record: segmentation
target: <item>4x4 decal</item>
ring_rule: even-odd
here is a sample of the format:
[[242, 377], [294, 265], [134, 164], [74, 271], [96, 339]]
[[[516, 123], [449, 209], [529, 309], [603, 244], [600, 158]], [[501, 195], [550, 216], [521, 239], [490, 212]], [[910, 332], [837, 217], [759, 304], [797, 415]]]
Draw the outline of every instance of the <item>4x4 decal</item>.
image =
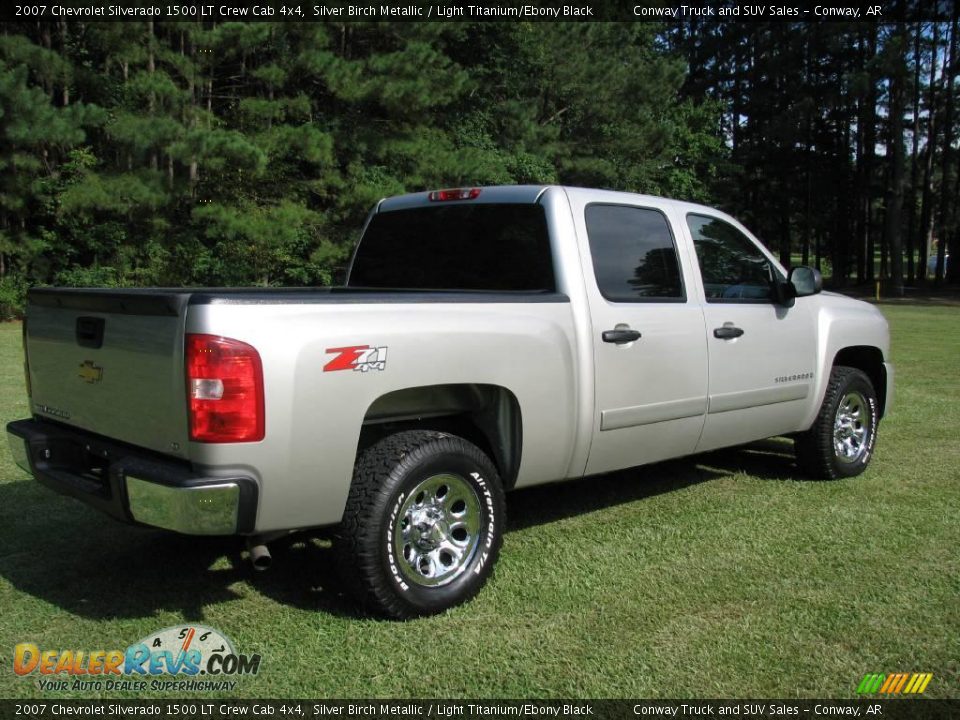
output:
[[326, 353], [337, 355], [323, 366], [324, 372], [343, 370], [350, 370], [364, 372], [372, 370], [384, 371], [387, 354], [387, 346], [373, 347], [366, 345], [325, 349]]

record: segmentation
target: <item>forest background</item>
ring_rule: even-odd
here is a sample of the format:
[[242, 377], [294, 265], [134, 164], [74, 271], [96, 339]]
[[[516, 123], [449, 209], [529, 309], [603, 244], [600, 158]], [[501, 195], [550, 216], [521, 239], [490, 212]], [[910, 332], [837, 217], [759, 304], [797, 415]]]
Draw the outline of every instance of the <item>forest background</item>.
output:
[[786, 264], [819, 266], [835, 288], [882, 281], [891, 295], [960, 281], [960, 252], [960, 119], [957, 4], [948, 21], [888, 23], [690, 22], [668, 25], [649, 23], [377, 23], [7, 22], [0, 25], [0, 316], [17, 316], [29, 286], [325, 285], [338, 282], [367, 212], [384, 195], [449, 186], [521, 183], [560, 183], [658, 194], [720, 206], [746, 223]]

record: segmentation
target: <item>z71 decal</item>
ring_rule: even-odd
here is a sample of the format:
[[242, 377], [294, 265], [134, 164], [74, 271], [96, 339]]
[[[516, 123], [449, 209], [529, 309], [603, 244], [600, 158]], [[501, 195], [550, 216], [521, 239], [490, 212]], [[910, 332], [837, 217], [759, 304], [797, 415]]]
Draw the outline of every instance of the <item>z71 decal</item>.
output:
[[364, 345], [362, 346], [355, 346], [325, 349], [327, 354], [335, 354], [335, 357], [325, 364], [323, 370], [327, 372], [342, 370], [350, 370], [364, 372], [374, 370], [383, 371], [385, 367], [388, 347], [372, 347]]

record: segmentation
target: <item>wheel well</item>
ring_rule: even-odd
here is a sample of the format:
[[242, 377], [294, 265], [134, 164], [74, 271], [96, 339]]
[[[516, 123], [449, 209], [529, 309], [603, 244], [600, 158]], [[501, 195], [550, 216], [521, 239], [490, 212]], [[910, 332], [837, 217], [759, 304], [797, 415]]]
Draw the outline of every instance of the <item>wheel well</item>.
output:
[[886, 396], [886, 371], [884, 365], [882, 352], [878, 348], [870, 346], [852, 346], [840, 350], [836, 355], [833, 362], [833, 366], [845, 366], [859, 369], [867, 375], [873, 385], [878, 397], [879, 411], [881, 417], [885, 406]]
[[437, 430], [460, 436], [478, 446], [495, 464], [507, 490], [514, 485], [519, 469], [522, 445], [522, 422], [519, 404], [514, 394], [501, 386], [482, 384], [448, 384], [401, 389], [381, 396], [367, 410], [361, 431], [358, 453], [386, 436], [405, 430], [416, 429]]

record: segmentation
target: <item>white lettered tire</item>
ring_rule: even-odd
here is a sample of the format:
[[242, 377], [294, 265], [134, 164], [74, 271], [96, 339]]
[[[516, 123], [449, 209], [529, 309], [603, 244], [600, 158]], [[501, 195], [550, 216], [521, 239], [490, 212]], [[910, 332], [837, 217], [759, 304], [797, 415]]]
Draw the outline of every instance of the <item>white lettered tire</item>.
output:
[[837, 479], [859, 475], [866, 469], [873, 455], [879, 421], [877, 394], [868, 376], [859, 369], [836, 365], [832, 370], [823, 402], [813, 426], [806, 432], [795, 438], [795, 452], [798, 464], [807, 474], [819, 479]]
[[437, 613], [471, 599], [488, 580], [500, 549], [505, 519], [504, 498], [501, 480], [492, 462], [479, 448], [462, 438], [441, 432], [416, 430], [397, 433], [381, 440], [359, 454], [343, 519], [334, 541], [343, 583], [366, 607], [380, 614], [400, 619]]

